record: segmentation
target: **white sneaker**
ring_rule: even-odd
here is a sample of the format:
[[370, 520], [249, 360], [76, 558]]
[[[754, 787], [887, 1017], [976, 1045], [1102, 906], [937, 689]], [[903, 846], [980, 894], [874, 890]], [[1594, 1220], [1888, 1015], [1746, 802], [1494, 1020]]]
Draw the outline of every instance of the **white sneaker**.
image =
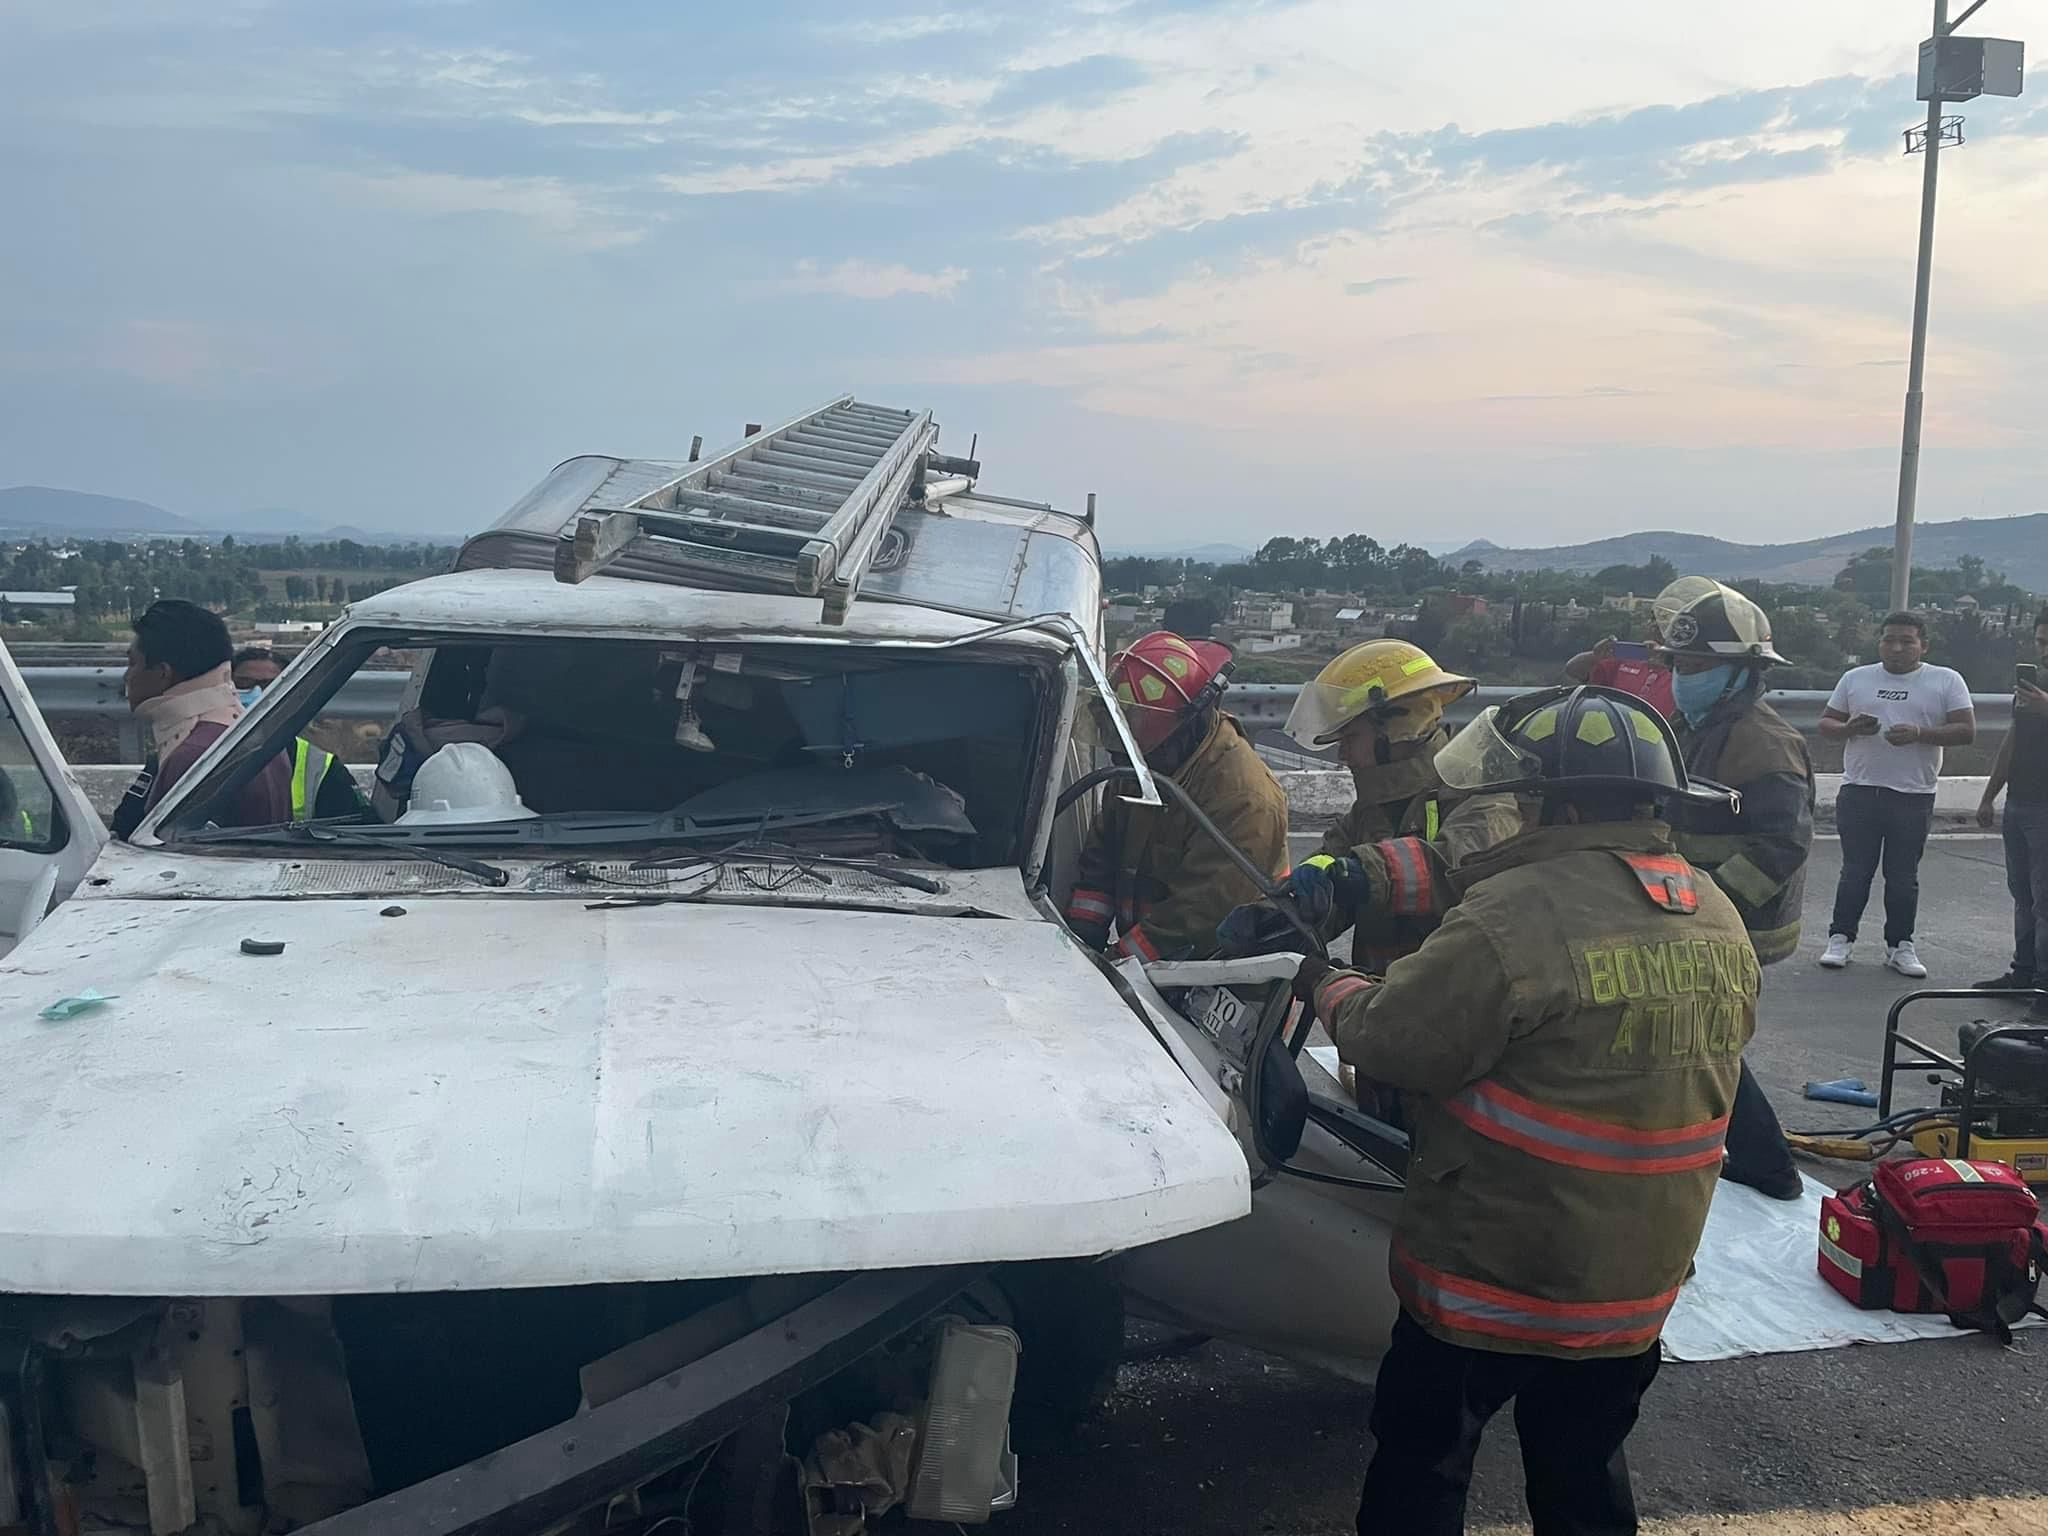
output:
[[1854, 940], [1841, 934], [1831, 934], [1826, 947], [1818, 961], [1821, 966], [1833, 969], [1843, 968], [1849, 963]]
[[1922, 979], [1928, 976], [1928, 970], [1918, 957], [1911, 939], [1888, 948], [1885, 963], [1887, 967], [1908, 978]]

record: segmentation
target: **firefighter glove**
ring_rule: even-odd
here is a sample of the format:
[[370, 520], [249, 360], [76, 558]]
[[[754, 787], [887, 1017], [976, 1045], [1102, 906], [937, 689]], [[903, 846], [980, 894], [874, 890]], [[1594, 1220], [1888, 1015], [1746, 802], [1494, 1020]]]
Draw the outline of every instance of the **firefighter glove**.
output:
[[1304, 957], [1295, 975], [1292, 990], [1295, 997], [1305, 1002], [1313, 1002], [1316, 987], [1332, 968], [1330, 962], [1321, 956], [1310, 955]]
[[1235, 907], [1217, 927], [1217, 938], [1222, 954], [1233, 957], [1305, 951], [1307, 943], [1299, 928], [1270, 903], [1262, 901]]
[[1299, 863], [1281, 883], [1281, 889], [1294, 899], [1303, 917], [1315, 924], [1323, 922], [1340, 903], [1348, 911], [1355, 912], [1370, 893], [1362, 865], [1355, 857], [1317, 854]]

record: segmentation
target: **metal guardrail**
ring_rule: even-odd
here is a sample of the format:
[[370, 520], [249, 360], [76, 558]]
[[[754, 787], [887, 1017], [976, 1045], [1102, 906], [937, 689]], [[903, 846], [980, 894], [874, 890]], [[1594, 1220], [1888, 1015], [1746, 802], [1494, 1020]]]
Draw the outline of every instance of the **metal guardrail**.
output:
[[[1299, 692], [1299, 684], [1233, 684], [1226, 696], [1226, 708], [1246, 725], [1261, 730], [1281, 728]], [[1822, 690], [1772, 690], [1764, 696], [1801, 733], [1816, 734], [1822, 711], [1831, 694]], [[1469, 721], [1483, 706], [1501, 703], [1529, 689], [1525, 687], [1482, 687], [1455, 703], [1446, 715], [1455, 726]], [[2011, 694], [1972, 694], [1980, 732], [2001, 733], [2010, 726], [2012, 701]]]
[[[122, 746], [134, 748], [123, 756], [140, 756], [139, 738], [121, 692], [122, 668], [32, 666], [21, 669], [39, 709], [51, 718], [107, 717], [122, 725]], [[322, 712], [325, 718], [384, 721], [394, 719], [410, 674], [402, 671], [362, 671], [353, 675]], [[1299, 684], [1237, 684], [1227, 693], [1227, 707], [1253, 732], [1277, 731], [1284, 723], [1299, 692]], [[1819, 690], [1773, 690], [1765, 696], [1788, 721], [1805, 734], [1815, 734], [1829, 693]], [[2012, 700], [2010, 694], [1972, 694], [1980, 731], [1994, 736], [2010, 727]], [[1482, 687], [1453, 705], [1447, 716], [1455, 726], [1466, 722], [1484, 706], [1503, 702], [1527, 690], [1519, 687]]]
[[[20, 669], [33, 698], [47, 719], [107, 719], [117, 726], [122, 759], [136, 761], [143, 755], [139, 724], [129, 710], [122, 693], [123, 668], [32, 666]], [[410, 674], [404, 671], [358, 671], [321, 711], [324, 718], [386, 722], [395, 718]]]
[[[75, 667], [31, 666], [20, 669], [37, 704], [46, 716], [67, 717], [128, 714], [122, 692], [123, 669], [112, 667]], [[389, 721], [396, 713], [397, 705], [411, 674], [404, 671], [360, 671], [353, 675], [322, 712], [325, 717]]]

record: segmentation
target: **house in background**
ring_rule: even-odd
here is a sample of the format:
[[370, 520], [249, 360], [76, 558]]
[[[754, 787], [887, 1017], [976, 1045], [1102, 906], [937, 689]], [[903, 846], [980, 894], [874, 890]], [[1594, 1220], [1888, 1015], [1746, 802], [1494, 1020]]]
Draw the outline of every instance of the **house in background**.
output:
[[0, 591], [0, 623], [37, 623], [71, 616], [76, 606], [75, 592], [68, 590], [43, 591], [21, 590], [17, 591]]

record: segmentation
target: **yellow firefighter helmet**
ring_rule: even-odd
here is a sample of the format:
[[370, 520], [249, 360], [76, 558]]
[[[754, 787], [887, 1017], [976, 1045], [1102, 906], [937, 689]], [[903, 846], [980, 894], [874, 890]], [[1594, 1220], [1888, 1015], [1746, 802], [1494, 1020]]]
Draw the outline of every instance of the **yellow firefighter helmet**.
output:
[[1378, 639], [1355, 646], [1326, 665], [1315, 680], [1303, 686], [1284, 729], [1297, 743], [1322, 745], [1330, 743], [1355, 719], [1373, 712], [1389, 741], [1423, 740], [1435, 732], [1448, 705], [1477, 686], [1474, 679], [1444, 671], [1426, 651], [1404, 640]]

